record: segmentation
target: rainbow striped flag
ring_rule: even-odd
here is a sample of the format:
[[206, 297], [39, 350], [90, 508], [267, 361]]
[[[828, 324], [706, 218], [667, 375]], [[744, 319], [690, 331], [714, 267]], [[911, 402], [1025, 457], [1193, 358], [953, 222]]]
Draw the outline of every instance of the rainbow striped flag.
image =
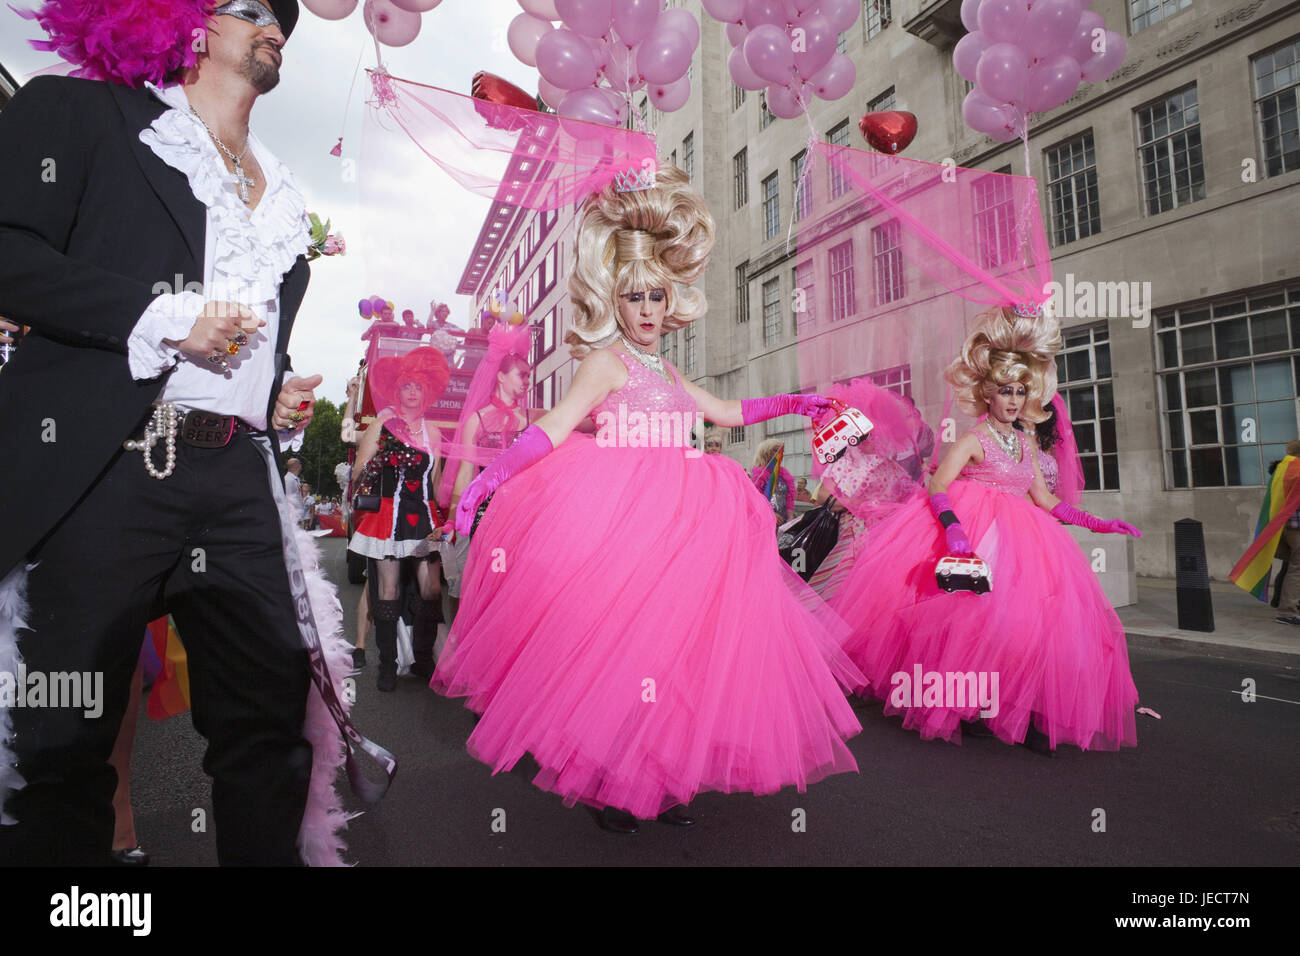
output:
[[776, 487], [776, 483], [780, 480], [780, 471], [782, 466], [784, 449], [781, 445], [767, 467], [769, 471], [769, 477], [765, 487], [765, 496], [771, 501]]
[[190, 693], [186, 652], [180, 641], [174, 620], [169, 615], [151, 622], [148, 626], [154, 649], [162, 665], [150, 692], [147, 707], [147, 715], [152, 719], [160, 721], [190, 709]]
[[[1286, 455], [1275, 468], [1257, 521], [1256, 538], [1229, 574], [1230, 580], [1262, 601], [1268, 602], [1268, 580], [1283, 528], [1290, 516], [1300, 509], [1300, 458]], [[1300, 560], [1300, 555], [1295, 555], [1292, 560]]]

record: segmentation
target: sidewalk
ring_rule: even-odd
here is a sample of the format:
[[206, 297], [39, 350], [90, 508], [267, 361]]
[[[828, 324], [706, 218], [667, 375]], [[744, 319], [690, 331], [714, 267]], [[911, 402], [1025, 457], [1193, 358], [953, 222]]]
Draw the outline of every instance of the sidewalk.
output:
[[1178, 617], [1175, 580], [1164, 578], [1139, 577], [1137, 581], [1138, 603], [1116, 609], [1127, 635], [1164, 644], [1183, 643], [1225, 646], [1300, 656], [1300, 626], [1281, 625], [1274, 620], [1281, 612], [1228, 582], [1214, 582], [1210, 584], [1215, 630], [1211, 632], [1180, 630], [1177, 626]]

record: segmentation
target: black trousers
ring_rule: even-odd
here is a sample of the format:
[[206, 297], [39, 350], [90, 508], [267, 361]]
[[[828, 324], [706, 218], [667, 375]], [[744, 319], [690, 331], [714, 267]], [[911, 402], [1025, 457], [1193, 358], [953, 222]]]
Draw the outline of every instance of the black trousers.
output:
[[[28, 672], [100, 672], [103, 676], [102, 715], [88, 718], [83, 708], [19, 707], [12, 709], [19, 771], [27, 782], [5, 805], [18, 824], [0, 827], [0, 864], [95, 865], [108, 861], [114, 823], [111, 801], [117, 778], [108, 761], [118, 732], [147, 622], [167, 611], [173, 615], [188, 657], [194, 727], [208, 740], [203, 767], [213, 779], [213, 813], [219, 861], [224, 865], [298, 865], [295, 843], [306, 800], [313, 753], [302, 732], [311, 673], [296, 623], [283, 557], [279, 521], [263, 456], [247, 435], [236, 435], [224, 449], [197, 449], [178, 442], [176, 472], [162, 481], [149, 476], [138, 453], [121, 453], [33, 556], [39, 562], [29, 575], [30, 630], [20, 634], [19, 649]], [[189, 822], [196, 808], [178, 803], [172, 811]]]

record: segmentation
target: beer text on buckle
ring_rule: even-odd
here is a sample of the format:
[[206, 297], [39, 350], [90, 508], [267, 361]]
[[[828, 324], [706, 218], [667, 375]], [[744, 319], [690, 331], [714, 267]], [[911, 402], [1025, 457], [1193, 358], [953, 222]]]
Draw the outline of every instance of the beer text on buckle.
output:
[[214, 416], [192, 411], [186, 416], [182, 430], [182, 437], [187, 443], [197, 447], [218, 448], [228, 444], [234, 432], [235, 424], [235, 416]]

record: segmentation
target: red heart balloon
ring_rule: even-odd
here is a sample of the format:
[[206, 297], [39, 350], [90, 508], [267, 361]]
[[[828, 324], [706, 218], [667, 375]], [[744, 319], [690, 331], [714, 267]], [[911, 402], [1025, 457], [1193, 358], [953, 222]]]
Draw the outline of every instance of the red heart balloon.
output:
[[471, 93], [473, 97], [508, 106], [524, 109], [537, 110], [536, 98], [500, 77], [485, 71], [481, 71], [472, 78]]
[[418, 523], [419, 517], [417, 514], [409, 513], [405, 516], [410, 525], [413, 527]]
[[878, 151], [895, 154], [905, 149], [912, 141], [918, 131], [918, 122], [914, 113], [903, 111], [883, 111], [864, 114], [858, 126], [868, 144]]
[[419, 481], [406, 481], [405, 483], [406, 487], [409, 492], [414, 493], [418, 490], [419, 486]]

